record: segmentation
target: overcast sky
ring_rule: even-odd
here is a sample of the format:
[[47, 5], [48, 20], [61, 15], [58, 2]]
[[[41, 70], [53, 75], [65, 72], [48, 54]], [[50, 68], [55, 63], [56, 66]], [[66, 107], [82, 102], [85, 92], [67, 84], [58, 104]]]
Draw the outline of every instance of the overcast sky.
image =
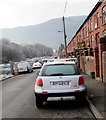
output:
[[71, 16], [73, 16], [88, 15], [93, 8], [96, 4], [99, 1], [97, 0], [0, 0], [0, 28], [10, 28], [14, 27], [23, 26], [39, 24], [51, 19], [61, 17], [63, 16], [64, 9], [66, 1], [67, 1], [67, 5], [64, 17]]

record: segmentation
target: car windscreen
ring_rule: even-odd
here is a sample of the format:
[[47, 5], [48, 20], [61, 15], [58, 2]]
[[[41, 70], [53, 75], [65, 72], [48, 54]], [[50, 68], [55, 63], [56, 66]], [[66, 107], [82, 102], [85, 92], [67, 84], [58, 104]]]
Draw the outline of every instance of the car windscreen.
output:
[[40, 75], [43, 76], [59, 76], [72, 75], [78, 75], [79, 74], [76, 66], [71, 64], [58, 64], [54, 65], [45, 65], [43, 69], [42, 70]]

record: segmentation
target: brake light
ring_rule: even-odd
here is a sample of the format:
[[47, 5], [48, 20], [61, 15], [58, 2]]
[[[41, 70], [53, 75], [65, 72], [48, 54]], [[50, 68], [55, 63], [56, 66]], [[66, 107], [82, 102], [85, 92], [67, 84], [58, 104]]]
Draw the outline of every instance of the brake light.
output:
[[36, 85], [42, 87], [43, 85], [42, 79], [41, 78], [37, 78], [36, 81]]
[[80, 75], [78, 84], [80, 85], [84, 84], [84, 78], [85, 77], [81, 76]]
[[49, 93], [47, 91], [43, 91], [42, 93]]
[[75, 92], [80, 92], [80, 90], [75, 90]]

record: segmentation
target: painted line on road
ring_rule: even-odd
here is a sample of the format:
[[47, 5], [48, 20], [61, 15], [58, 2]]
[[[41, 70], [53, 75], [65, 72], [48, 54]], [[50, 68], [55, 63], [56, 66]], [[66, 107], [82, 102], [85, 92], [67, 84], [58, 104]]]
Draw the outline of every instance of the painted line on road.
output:
[[89, 104], [89, 106], [88, 106], [91, 111], [96, 119], [99, 120], [104, 118], [98, 110], [89, 99], [87, 96], [86, 98]]

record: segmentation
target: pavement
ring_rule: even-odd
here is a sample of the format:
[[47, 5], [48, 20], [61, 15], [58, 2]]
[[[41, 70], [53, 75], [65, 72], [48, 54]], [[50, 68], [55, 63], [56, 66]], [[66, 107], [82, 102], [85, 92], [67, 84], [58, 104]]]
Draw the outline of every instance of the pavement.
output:
[[103, 81], [98, 81], [90, 77], [92, 76], [85, 74], [83, 75], [85, 79], [85, 83], [87, 87], [87, 96], [90, 106], [90, 110], [91, 108], [93, 113], [94, 111], [95, 116], [98, 115], [100, 119], [101, 117], [106, 118], [106, 109], [105, 104], [106, 106], [105, 102], [106, 103], [105, 101], [106, 97], [105, 86], [106, 88], [106, 83], [101, 82]]
[[5, 74], [1, 75], [0, 73], [0, 81], [2, 81], [11, 77], [13, 77], [13, 75], [11, 74], [7, 75]]

